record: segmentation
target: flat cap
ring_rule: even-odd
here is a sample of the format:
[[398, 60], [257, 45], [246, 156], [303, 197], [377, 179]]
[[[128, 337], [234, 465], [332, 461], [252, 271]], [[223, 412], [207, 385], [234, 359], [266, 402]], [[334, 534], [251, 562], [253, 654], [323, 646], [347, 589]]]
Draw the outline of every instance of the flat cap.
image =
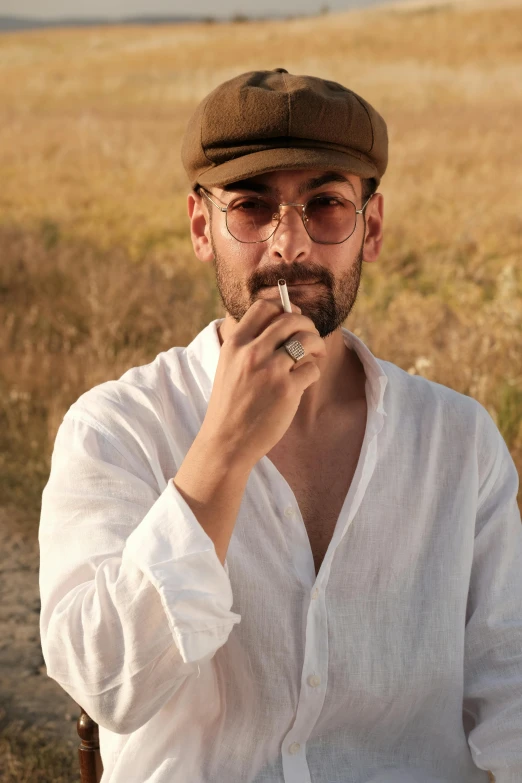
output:
[[183, 164], [192, 188], [198, 184], [207, 187], [218, 186], [279, 169], [334, 169], [356, 174], [363, 178], [375, 178], [378, 185], [387, 167], [388, 157], [388, 139], [386, 123], [379, 113], [364, 99], [341, 84], [313, 76], [293, 75], [281, 67], [270, 71], [251, 71], [237, 76], [219, 85], [199, 104], [189, 121], [183, 138], [181, 154]]

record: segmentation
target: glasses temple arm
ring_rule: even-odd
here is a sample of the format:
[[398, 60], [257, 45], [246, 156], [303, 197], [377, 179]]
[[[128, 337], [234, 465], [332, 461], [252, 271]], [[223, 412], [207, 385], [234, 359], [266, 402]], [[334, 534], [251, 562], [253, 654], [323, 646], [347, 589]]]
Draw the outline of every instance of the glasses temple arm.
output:
[[208, 200], [210, 200], [212, 204], [217, 207], [220, 211], [225, 212], [227, 211], [227, 207], [221, 207], [213, 201], [213, 200], [203, 187], [199, 186], [202, 193], [206, 196]]

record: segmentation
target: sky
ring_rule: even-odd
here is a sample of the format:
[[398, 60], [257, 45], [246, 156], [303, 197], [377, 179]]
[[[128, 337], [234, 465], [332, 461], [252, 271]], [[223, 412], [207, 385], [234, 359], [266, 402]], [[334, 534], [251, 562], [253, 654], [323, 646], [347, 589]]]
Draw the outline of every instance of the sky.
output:
[[193, 0], [188, 4], [179, 0], [77, 0], [73, 3], [68, 0], [0, 0], [0, 16], [7, 15], [48, 19], [83, 17], [119, 18], [133, 15], [210, 16], [217, 18], [229, 18], [235, 14], [240, 13], [246, 16], [308, 14], [316, 13], [326, 4], [331, 11], [348, 10], [352, 8], [373, 5], [386, 0], [282, 0], [206, 0]]

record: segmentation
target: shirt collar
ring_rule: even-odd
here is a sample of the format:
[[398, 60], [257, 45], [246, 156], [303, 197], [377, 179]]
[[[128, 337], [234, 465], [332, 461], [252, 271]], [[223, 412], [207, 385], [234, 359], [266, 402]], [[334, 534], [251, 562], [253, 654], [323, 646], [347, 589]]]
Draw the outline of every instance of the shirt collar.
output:
[[[201, 380], [203, 393], [207, 402], [210, 397], [219, 359], [220, 349], [221, 348], [217, 328], [224, 318], [212, 320], [194, 339], [187, 347], [186, 350], [190, 357], [204, 371]], [[372, 409], [383, 416], [387, 416], [384, 406], [384, 395], [388, 381], [388, 377], [381, 365], [361, 339], [344, 327], [340, 327], [344, 337], [345, 344], [356, 352], [363, 364], [369, 388], [369, 403]]]
[[340, 327], [344, 337], [345, 344], [349, 347], [353, 348], [359, 357], [364, 367], [365, 372], [370, 391], [370, 403], [377, 413], [387, 416], [384, 406], [384, 397], [385, 391], [388, 381], [388, 377], [380, 363], [361, 339], [344, 327]]

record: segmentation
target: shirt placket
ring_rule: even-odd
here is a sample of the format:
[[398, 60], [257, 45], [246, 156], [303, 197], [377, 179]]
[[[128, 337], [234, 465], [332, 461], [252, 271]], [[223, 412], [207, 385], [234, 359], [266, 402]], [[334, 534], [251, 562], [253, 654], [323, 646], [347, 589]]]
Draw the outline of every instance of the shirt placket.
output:
[[282, 764], [285, 783], [312, 783], [306, 757], [306, 743], [320, 715], [326, 694], [328, 671], [328, 626], [325, 591], [329, 579], [334, 553], [356, 514], [376, 465], [377, 457], [377, 436], [383, 425], [383, 415], [374, 412], [369, 421], [366, 443], [361, 454], [362, 459], [360, 478], [353, 495], [344, 528], [336, 530], [315, 584], [310, 592], [310, 600], [306, 620], [305, 647], [299, 699], [294, 723], [282, 742]]
[[301, 681], [300, 695], [295, 723], [282, 742], [282, 763], [285, 783], [312, 783], [306, 758], [306, 741], [321, 712], [326, 692], [327, 680], [328, 648], [327, 622], [324, 590], [316, 584], [310, 594], [310, 603], [307, 614], [305, 651]]

